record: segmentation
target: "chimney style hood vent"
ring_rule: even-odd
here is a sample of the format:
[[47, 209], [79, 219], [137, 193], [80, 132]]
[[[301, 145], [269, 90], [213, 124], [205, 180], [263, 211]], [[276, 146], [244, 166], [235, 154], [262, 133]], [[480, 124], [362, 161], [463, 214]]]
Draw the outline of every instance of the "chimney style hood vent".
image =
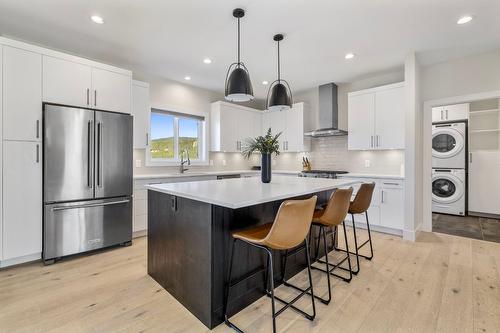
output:
[[314, 137], [341, 136], [347, 135], [347, 131], [342, 130], [338, 128], [338, 91], [337, 85], [333, 83], [330, 83], [319, 86], [319, 117], [318, 122], [320, 128], [309, 132], [304, 133], [305, 136]]

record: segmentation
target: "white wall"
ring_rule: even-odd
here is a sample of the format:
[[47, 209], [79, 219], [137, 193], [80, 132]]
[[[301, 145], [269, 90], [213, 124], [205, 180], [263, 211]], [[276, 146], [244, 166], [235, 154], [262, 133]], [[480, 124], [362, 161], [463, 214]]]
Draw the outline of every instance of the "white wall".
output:
[[406, 100], [405, 155], [405, 191], [404, 195], [405, 199], [405, 217], [403, 235], [404, 239], [415, 240], [422, 223], [422, 159], [422, 111], [420, 91], [421, 81], [420, 70], [415, 53], [410, 53], [405, 60], [405, 82]]
[[422, 99], [424, 101], [462, 95], [485, 92], [500, 89], [500, 49], [495, 51], [453, 60], [446, 62], [424, 67], [422, 69], [422, 77], [421, 81]]

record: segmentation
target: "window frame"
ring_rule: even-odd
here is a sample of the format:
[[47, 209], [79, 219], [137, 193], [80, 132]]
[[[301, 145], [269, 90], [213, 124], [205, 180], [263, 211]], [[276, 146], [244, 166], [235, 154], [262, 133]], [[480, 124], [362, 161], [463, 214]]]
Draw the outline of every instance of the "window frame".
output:
[[[153, 106], [149, 109], [148, 116], [148, 140], [146, 144], [146, 166], [179, 166], [181, 161], [179, 157], [179, 118], [198, 119], [198, 137], [199, 141], [198, 148], [198, 159], [191, 159], [191, 165], [205, 166], [209, 165], [208, 158], [208, 136], [207, 129], [209, 118], [209, 112], [197, 112], [173, 106]], [[174, 116], [174, 158], [170, 159], [166, 159], [152, 158], [150, 149], [151, 133], [151, 113], [159, 113], [163, 112]]]

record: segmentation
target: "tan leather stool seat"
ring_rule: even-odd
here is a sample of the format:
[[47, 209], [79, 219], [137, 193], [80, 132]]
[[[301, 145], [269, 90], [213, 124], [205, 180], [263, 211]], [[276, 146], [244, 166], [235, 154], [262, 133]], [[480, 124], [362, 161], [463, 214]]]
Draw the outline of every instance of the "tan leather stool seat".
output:
[[266, 237], [269, 233], [272, 227], [273, 223], [270, 223], [262, 225], [253, 228], [236, 232], [231, 235], [235, 238], [245, 241], [261, 245], [264, 245], [263, 242]]

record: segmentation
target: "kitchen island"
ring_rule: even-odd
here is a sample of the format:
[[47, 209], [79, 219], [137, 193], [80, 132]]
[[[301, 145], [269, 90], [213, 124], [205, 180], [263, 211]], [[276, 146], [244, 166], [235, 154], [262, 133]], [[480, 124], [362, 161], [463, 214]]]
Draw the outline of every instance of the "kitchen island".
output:
[[[308, 178], [279, 176], [274, 178], [270, 184], [262, 184], [259, 178], [245, 178], [148, 185], [148, 258], [148, 274], [153, 278], [210, 329], [223, 322], [224, 285], [226, 277], [232, 232], [252, 226], [272, 222], [281, 203], [288, 199], [303, 199], [314, 195], [318, 195], [318, 204], [325, 203], [334, 189], [351, 185], [351, 180]], [[234, 278], [247, 276], [251, 277], [233, 288], [228, 308], [231, 313], [236, 313], [264, 295], [264, 273], [265, 257], [263, 253], [238, 242], [235, 254], [233, 269]], [[288, 258], [287, 277], [291, 277], [306, 267], [305, 254], [301, 251]], [[283, 253], [275, 251], [275, 277], [279, 280], [282, 274], [281, 264]]]

